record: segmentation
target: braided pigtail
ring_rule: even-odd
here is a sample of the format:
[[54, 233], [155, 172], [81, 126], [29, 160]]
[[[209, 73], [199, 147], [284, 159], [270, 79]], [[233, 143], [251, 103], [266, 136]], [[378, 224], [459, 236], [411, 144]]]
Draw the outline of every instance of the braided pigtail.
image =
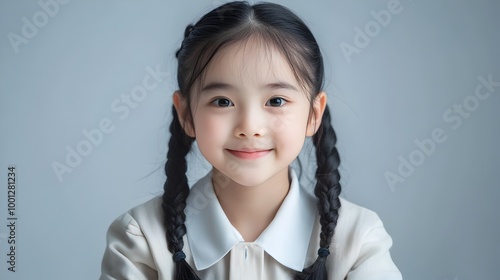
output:
[[182, 127], [174, 107], [172, 108], [173, 118], [170, 127], [171, 139], [170, 137], [165, 170], [167, 179], [164, 185], [164, 190], [162, 206], [164, 214], [164, 222], [166, 229], [166, 236], [169, 251], [173, 254], [173, 259], [176, 265], [174, 279], [181, 280], [187, 280], [200, 279], [186, 261], [183, 249], [184, 244], [183, 237], [186, 233], [185, 220], [186, 216], [184, 212], [189, 191], [188, 181], [186, 175], [187, 167], [186, 156], [189, 152], [194, 139], [187, 136]]
[[320, 216], [321, 231], [320, 236], [320, 247], [316, 261], [297, 275], [296, 279], [323, 280], [327, 280], [326, 259], [330, 253], [329, 248], [332, 240], [339, 215], [338, 211], [341, 206], [339, 196], [341, 191], [340, 176], [338, 169], [340, 162], [339, 154], [335, 146], [337, 140], [336, 135], [331, 124], [331, 120], [328, 105], [327, 105], [318, 131], [313, 137], [313, 143], [316, 148], [317, 168], [315, 176], [317, 181], [314, 192], [318, 200], [317, 204]]

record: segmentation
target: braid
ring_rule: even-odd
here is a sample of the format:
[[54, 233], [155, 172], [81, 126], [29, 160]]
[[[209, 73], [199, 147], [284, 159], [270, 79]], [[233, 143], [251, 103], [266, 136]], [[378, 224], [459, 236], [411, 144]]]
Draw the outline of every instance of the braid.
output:
[[339, 214], [338, 211], [341, 206], [339, 196], [341, 191], [340, 180], [340, 175], [338, 169], [340, 162], [339, 154], [335, 146], [337, 140], [336, 135], [331, 124], [331, 120], [328, 105], [327, 105], [318, 131], [313, 137], [313, 143], [316, 148], [317, 168], [315, 176], [317, 181], [314, 192], [318, 200], [317, 204], [320, 217], [321, 230], [320, 237], [320, 248], [318, 251], [318, 257], [314, 263], [297, 275], [296, 279], [323, 280], [327, 280], [326, 259], [329, 254], [329, 247], [333, 237]]
[[186, 156], [189, 152], [194, 139], [187, 136], [184, 131], [180, 123], [176, 110], [172, 106], [173, 119], [170, 126], [170, 131], [171, 135], [165, 168], [167, 179], [164, 185], [164, 190], [162, 206], [164, 214], [164, 222], [166, 229], [166, 236], [169, 251], [173, 254], [173, 259], [176, 265], [175, 274], [174, 279], [185, 280], [199, 279], [186, 261], [184, 252], [182, 251], [184, 246], [183, 237], [186, 233], [185, 220], [186, 216], [184, 210], [186, 206], [186, 202], [189, 192], [189, 188], [186, 173], [187, 169]]

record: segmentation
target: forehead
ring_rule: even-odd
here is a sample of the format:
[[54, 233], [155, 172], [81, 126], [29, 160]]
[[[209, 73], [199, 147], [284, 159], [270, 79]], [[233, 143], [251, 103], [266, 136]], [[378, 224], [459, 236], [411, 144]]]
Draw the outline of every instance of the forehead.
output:
[[270, 43], [258, 36], [251, 36], [248, 39], [231, 44], [218, 51], [209, 63], [202, 76], [201, 84], [217, 81], [230, 83], [239, 86], [248, 86], [252, 84], [259, 84], [277, 81], [282, 81], [287, 82], [299, 88], [300, 87], [298, 83], [287, 59], [283, 56], [282, 52], [278, 50], [274, 44]]

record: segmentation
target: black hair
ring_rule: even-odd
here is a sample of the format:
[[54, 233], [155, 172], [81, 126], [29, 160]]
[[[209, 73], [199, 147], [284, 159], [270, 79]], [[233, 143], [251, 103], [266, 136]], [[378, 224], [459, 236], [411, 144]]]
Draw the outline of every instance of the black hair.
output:
[[[182, 96], [190, 105], [192, 89], [203, 76], [204, 71], [217, 52], [231, 44], [242, 41], [255, 35], [274, 46], [287, 60], [296, 78], [310, 95], [311, 109], [315, 97], [322, 91], [324, 76], [323, 61], [319, 46], [310, 30], [300, 18], [288, 9], [280, 5], [272, 3], [260, 3], [253, 5], [240, 1], [226, 3], [209, 12], [193, 25], [187, 25], [182, 44], [176, 53], [178, 61], [177, 79]], [[316, 152], [317, 169], [315, 174], [316, 182], [314, 192], [317, 198], [317, 205], [320, 217], [321, 230], [318, 256], [314, 263], [296, 274], [296, 279], [310, 279], [319, 280], [327, 279], [326, 261], [338, 218], [338, 212], [341, 207], [339, 197], [341, 191], [339, 170], [340, 159], [336, 146], [336, 136], [332, 126], [328, 105], [327, 105], [318, 129], [312, 139]], [[183, 251], [183, 238], [186, 233], [185, 220], [186, 216], [184, 212], [189, 191], [188, 181], [186, 175], [187, 168], [186, 157], [195, 139], [190, 137], [184, 132], [175, 108], [172, 107], [173, 120], [170, 126], [171, 135], [165, 168], [167, 179], [164, 185], [163, 208], [168, 248], [173, 256], [176, 266], [174, 279], [183, 280], [200, 279], [186, 261]], [[192, 121], [190, 106], [186, 106], [184, 121]]]

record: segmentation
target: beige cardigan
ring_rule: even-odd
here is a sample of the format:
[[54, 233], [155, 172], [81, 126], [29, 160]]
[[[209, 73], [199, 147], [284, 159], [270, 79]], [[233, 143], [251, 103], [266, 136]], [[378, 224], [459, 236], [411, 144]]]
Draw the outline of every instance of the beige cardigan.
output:
[[[174, 265], [171, 254], [167, 248], [161, 208], [161, 197], [157, 197], [132, 209], [115, 220], [110, 227], [107, 234], [107, 247], [103, 258], [101, 280], [110, 279], [173, 279]], [[392, 260], [389, 251], [393, 241], [385, 230], [381, 221], [375, 213], [342, 199], [337, 226], [327, 261], [329, 279], [370, 280], [401, 280], [402, 276]], [[193, 252], [204, 253], [204, 246], [191, 251], [188, 235], [184, 236], [186, 260], [202, 279], [233, 279], [237, 280], [250, 279], [291, 279], [295, 270], [287, 266], [287, 259], [296, 260], [303, 260], [304, 267], [308, 266], [316, 259], [319, 242], [320, 225], [316, 209], [311, 212], [314, 216], [308, 240], [305, 240], [306, 256], [297, 256], [296, 244], [291, 244], [282, 249], [284, 259], [275, 260], [258, 242], [237, 241], [234, 246], [212, 265], [199, 271], [193, 259]], [[190, 195], [201, 189], [212, 190], [209, 174], [192, 187]], [[314, 199], [298, 191], [296, 178], [293, 178], [291, 189], [285, 200], [294, 193], [302, 200]], [[209, 231], [192, 232], [190, 238], [200, 238], [196, 241], [211, 240], [206, 235], [214, 234]], [[199, 218], [204, 219], [221, 213], [212, 213], [208, 206]], [[291, 240], [287, 233], [287, 229], [281, 228], [283, 240], [276, 239], [276, 244], [284, 240]], [[219, 238], [227, 229], [212, 238]], [[192, 206], [193, 201], [188, 199], [188, 207]], [[298, 226], [304, 225], [302, 221], [297, 221]], [[295, 205], [282, 206], [278, 213], [284, 208]], [[218, 203], [214, 195], [213, 202]]]

